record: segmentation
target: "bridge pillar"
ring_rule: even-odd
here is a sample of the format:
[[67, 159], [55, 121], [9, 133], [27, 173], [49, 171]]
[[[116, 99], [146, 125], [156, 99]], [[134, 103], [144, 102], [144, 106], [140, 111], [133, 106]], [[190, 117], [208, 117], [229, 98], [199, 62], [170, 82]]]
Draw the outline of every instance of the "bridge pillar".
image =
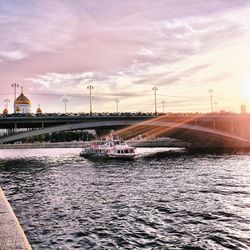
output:
[[214, 119], [213, 122], [213, 129], [216, 129], [216, 123]]
[[232, 134], [234, 134], [234, 123], [232, 119], [230, 122], [230, 129]]

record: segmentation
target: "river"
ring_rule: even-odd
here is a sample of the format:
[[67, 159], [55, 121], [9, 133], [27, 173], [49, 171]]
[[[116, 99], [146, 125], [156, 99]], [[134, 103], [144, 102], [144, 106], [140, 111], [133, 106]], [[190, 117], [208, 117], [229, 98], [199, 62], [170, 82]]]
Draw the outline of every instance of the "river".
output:
[[30, 150], [0, 150], [0, 183], [22, 226], [33, 249], [197, 249], [250, 249], [250, 153], [232, 154], [191, 154], [183, 150], [149, 149], [139, 149], [140, 156], [135, 161], [99, 160], [92, 161], [79, 157], [79, 149], [34, 149]]

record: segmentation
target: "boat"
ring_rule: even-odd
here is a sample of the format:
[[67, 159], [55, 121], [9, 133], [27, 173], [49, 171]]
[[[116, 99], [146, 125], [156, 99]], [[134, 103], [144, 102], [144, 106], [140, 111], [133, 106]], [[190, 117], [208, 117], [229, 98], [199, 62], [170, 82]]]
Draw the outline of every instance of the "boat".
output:
[[112, 135], [112, 137], [105, 138], [104, 140], [100, 140], [94, 141], [88, 146], [82, 149], [81, 153], [80, 151], [80, 156], [87, 158], [103, 158], [124, 159], [133, 159], [137, 156], [136, 149], [132, 147], [125, 143], [122, 139], [117, 137], [115, 139]]

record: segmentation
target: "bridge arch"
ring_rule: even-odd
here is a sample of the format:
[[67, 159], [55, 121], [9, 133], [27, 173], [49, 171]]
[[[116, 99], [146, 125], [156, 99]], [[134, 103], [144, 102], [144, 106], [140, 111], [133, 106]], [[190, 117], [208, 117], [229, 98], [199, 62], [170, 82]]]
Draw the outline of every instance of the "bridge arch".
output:
[[104, 127], [109, 127], [107, 128], [130, 126], [132, 125], [137, 126], [143, 126], [152, 127], [165, 128], [165, 136], [177, 139], [191, 143], [195, 147], [250, 147], [250, 142], [247, 140], [233, 135], [228, 133], [204, 127], [186, 124], [174, 122], [156, 121], [149, 121], [138, 123], [138, 120], [119, 120], [117, 121], [97, 121], [78, 123], [69, 124], [50, 127], [45, 128], [17, 134], [6, 137], [0, 139], [0, 143], [6, 143], [16, 141], [35, 136], [64, 131], [82, 129], [94, 129]]

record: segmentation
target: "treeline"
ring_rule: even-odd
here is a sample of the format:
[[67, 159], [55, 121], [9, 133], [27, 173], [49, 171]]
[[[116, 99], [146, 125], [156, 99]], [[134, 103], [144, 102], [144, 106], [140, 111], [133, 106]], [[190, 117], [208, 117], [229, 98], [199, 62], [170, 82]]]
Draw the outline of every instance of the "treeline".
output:
[[31, 138], [27, 138], [22, 140], [23, 143], [42, 142], [63, 142], [78, 141], [82, 140], [83, 141], [89, 141], [94, 139], [94, 136], [90, 133], [86, 131], [67, 131], [63, 132], [59, 132], [42, 135], [34, 136]]

